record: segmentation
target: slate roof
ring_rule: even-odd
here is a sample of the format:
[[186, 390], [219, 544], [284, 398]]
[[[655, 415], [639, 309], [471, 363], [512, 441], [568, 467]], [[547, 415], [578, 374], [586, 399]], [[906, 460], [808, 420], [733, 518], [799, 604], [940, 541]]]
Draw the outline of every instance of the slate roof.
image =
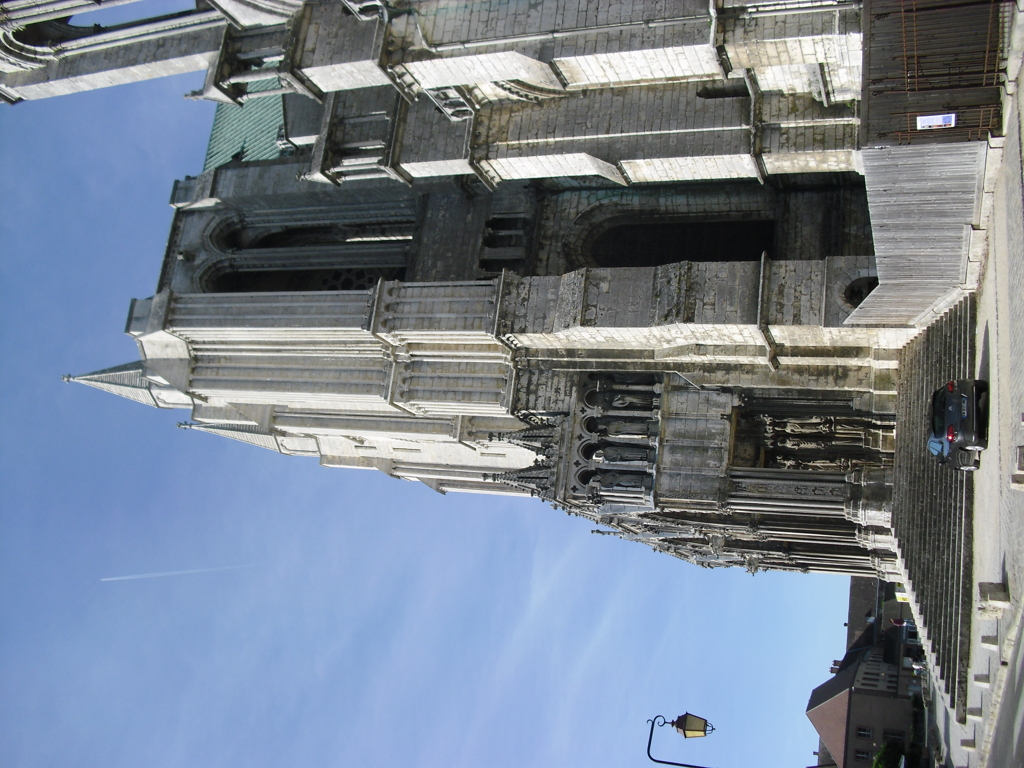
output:
[[864, 645], [850, 649], [844, 657], [839, 670], [833, 677], [813, 690], [807, 705], [806, 714], [824, 743], [838, 768], [844, 768], [850, 698], [860, 660], [869, 652], [872, 646]]
[[[239, 152], [243, 153], [240, 159], [248, 161], [272, 159], [279, 157], [281, 151], [276, 142], [280, 128], [284, 123], [283, 95], [275, 95], [246, 100], [241, 107], [230, 104], [218, 104], [204, 164], [204, 171], [217, 167], [232, 160]], [[247, 84], [249, 92], [269, 90], [280, 87], [280, 82], [276, 77]]]
[[79, 376], [66, 376], [64, 380], [80, 383], [145, 404], [155, 407], [159, 407], [150, 390], [150, 383], [144, 376], [144, 370], [142, 361], [138, 361], [114, 367]]

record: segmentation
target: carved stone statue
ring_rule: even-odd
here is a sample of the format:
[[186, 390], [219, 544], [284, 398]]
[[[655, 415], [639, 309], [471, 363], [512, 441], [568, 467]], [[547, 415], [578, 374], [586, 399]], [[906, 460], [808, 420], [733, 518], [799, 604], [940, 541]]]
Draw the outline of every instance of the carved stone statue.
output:
[[891, 459], [880, 457], [876, 459], [849, 457], [840, 457], [833, 459], [802, 460], [791, 457], [776, 457], [773, 463], [776, 468], [799, 470], [816, 470], [848, 472], [852, 470], [867, 467], [883, 467], [891, 464]]
[[861, 435], [849, 435], [827, 436], [822, 439], [813, 439], [783, 434], [777, 434], [768, 439], [769, 447], [796, 450], [826, 450], [839, 445], [858, 446], [863, 446], [863, 439]]
[[838, 416], [834, 418], [837, 429], [844, 428], [851, 430], [861, 431], [873, 428], [878, 428], [880, 425], [871, 419], [857, 416]]
[[611, 471], [600, 474], [600, 485], [602, 489], [627, 489], [644, 488], [646, 477], [639, 474], [629, 473], [622, 473]]
[[769, 440], [769, 446], [775, 448], [781, 448], [795, 450], [824, 450], [830, 447], [832, 443], [828, 440], [814, 440], [790, 436], [784, 433], [772, 436]]
[[641, 410], [652, 411], [658, 406], [659, 399], [652, 394], [640, 392], [603, 391], [605, 392], [593, 392], [588, 395], [587, 401], [595, 407], [599, 407], [608, 410], [618, 409], [623, 410]]
[[800, 417], [785, 419], [779, 419], [764, 415], [762, 419], [767, 429], [771, 432], [795, 435], [806, 434], [830, 434], [834, 428], [832, 418], [820, 416]]
[[611, 407], [619, 409], [634, 409], [653, 410], [657, 405], [660, 400], [652, 395], [640, 393], [610, 392], [611, 397]]
[[778, 468], [797, 470], [849, 471], [851, 464], [850, 460], [846, 458], [838, 458], [834, 460], [824, 459], [819, 459], [804, 461], [790, 457], [779, 457], [774, 462]]
[[613, 420], [598, 423], [597, 428], [598, 432], [612, 437], [619, 436], [647, 436], [656, 433], [657, 426], [656, 423], [650, 421], [630, 420]]
[[595, 461], [613, 463], [627, 461], [642, 461], [653, 462], [655, 459], [655, 450], [638, 446], [606, 446], [594, 452], [593, 457]]

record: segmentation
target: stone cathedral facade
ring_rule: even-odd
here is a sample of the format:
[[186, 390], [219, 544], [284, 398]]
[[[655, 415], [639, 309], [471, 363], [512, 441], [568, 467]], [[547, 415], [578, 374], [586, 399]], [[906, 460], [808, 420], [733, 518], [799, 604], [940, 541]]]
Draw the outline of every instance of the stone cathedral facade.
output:
[[0, 98], [14, 103], [186, 71], [206, 70], [205, 86], [190, 96], [220, 101], [205, 171], [173, 185], [175, 215], [154, 296], [132, 301], [126, 329], [137, 341], [141, 360], [72, 379], [152, 406], [190, 410], [188, 426], [335, 467], [376, 469], [437, 491], [534, 495], [619, 535], [701, 565], [898, 576], [890, 522], [897, 352], [916, 330], [871, 322], [862, 303], [878, 281], [860, 148], [861, 9], [843, 0], [637, 0], [631, 3], [553, 0], [535, 2], [202, 0], [194, 10], [107, 28], [80, 25], [88, 0], [4, 0], [0, 44]]

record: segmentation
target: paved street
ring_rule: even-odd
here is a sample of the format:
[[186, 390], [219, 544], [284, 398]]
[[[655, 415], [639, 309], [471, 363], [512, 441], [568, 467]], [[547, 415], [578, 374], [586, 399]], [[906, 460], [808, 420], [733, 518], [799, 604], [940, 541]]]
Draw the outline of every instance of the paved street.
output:
[[[934, 722], [938, 738], [937, 755], [948, 768], [1024, 768], [1024, 548], [1024, 468], [1019, 465], [1024, 448], [1024, 175], [1019, 66], [1009, 68], [1018, 78], [1005, 102], [1005, 138], [991, 139], [979, 229], [988, 233], [988, 248], [976, 294], [953, 308], [903, 351], [901, 366], [894, 524], [917, 614], [926, 629], [926, 646], [934, 677]], [[927, 395], [946, 379], [977, 376], [990, 382], [990, 441], [978, 471], [968, 478], [941, 471], [925, 452], [923, 438]], [[984, 601], [981, 585], [1003, 586], [1008, 595]], [[1020, 41], [1010, 59], [1021, 60]], [[974, 332], [964, 338], [964, 321]]]
[[980, 710], [981, 719], [977, 725], [980, 764], [1000, 768], [1024, 767], [1024, 659], [1021, 654], [1022, 596], [1024, 589], [1024, 484], [1012, 482], [1018, 469], [1018, 452], [1024, 444], [1024, 316], [1024, 184], [1022, 178], [1020, 79], [1008, 116], [1002, 169], [995, 190], [989, 260], [979, 296], [978, 342], [982, 351], [979, 374], [990, 379], [992, 387], [992, 440], [976, 480], [975, 561], [977, 582], [1001, 582], [1008, 587], [1010, 606], [983, 605], [975, 594], [980, 619], [973, 643], [972, 680], [988, 674], [989, 685], [978, 684], [972, 692], [972, 704]]

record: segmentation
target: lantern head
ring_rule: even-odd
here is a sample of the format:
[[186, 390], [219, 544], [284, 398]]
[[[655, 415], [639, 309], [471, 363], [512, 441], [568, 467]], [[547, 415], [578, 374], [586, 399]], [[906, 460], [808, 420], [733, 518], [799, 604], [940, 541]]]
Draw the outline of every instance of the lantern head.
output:
[[693, 714], [687, 713], [674, 720], [671, 724], [674, 728], [686, 738], [703, 737], [714, 731], [714, 727], [705, 719]]

